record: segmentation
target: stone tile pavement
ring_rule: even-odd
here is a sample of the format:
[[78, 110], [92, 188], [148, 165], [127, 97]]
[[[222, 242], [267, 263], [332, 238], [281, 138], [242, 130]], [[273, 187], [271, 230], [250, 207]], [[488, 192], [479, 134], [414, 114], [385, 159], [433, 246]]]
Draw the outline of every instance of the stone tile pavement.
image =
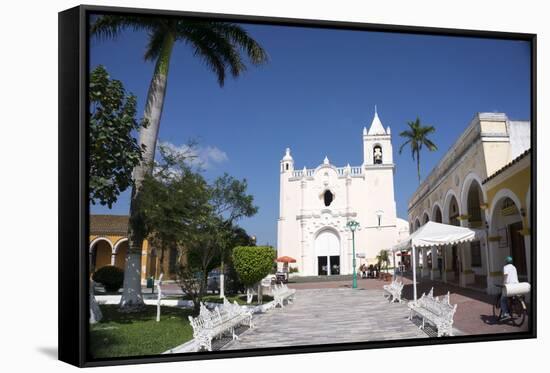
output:
[[222, 350], [321, 344], [420, 338], [428, 338], [430, 331], [423, 332], [412, 322], [408, 320], [408, 311], [406, 304], [390, 303], [384, 299], [382, 289], [371, 289], [325, 288], [323, 289], [301, 289], [297, 291], [294, 303], [282, 308], [276, 308], [264, 314], [255, 315], [254, 320], [256, 327], [242, 332], [239, 339], [218, 347]]

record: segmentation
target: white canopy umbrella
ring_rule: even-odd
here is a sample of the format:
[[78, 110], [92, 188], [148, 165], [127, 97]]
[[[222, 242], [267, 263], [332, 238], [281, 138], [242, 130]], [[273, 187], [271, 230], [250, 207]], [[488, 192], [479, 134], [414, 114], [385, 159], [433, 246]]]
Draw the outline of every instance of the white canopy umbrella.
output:
[[475, 231], [469, 228], [433, 222], [429, 221], [405, 239], [392, 247], [392, 252], [401, 251], [412, 249], [413, 281], [414, 301], [417, 301], [416, 274], [416, 247], [426, 247], [452, 245], [463, 242], [468, 242], [475, 239]]

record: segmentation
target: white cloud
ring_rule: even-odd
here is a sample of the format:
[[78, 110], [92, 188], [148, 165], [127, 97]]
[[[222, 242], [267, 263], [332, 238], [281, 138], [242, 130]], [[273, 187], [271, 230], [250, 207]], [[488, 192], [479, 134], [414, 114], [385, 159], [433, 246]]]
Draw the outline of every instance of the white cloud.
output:
[[169, 142], [163, 142], [158, 145], [165, 147], [171, 152], [178, 153], [193, 158], [190, 162], [193, 166], [198, 166], [204, 169], [208, 169], [217, 164], [221, 164], [229, 160], [227, 154], [216, 146], [190, 146], [186, 144], [177, 146]]

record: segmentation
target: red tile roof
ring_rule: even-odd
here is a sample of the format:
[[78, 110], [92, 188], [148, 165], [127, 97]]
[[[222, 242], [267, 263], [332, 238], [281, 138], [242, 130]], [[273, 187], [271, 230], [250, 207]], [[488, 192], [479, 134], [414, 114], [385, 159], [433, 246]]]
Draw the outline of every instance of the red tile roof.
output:
[[90, 215], [90, 235], [122, 235], [126, 236], [128, 231], [128, 226], [129, 216], [125, 215]]

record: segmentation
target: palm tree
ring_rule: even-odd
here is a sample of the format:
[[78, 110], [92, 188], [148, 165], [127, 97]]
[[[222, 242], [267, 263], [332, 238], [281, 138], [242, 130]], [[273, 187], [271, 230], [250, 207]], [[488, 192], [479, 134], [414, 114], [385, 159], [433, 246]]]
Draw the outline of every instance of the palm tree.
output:
[[399, 135], [407, 140], [399, 147], [399, 154], [401, 154], [404, 147], [408, 144], [410, 145], [413, 160], [416, 160], [417, 164], [417, 170], [419, 185], [421, 180], [420, 169], [420, 152], [424, 145], [431, 151], [437, 151], [437, 146], [428, 137], [428, 135], [433, 134], [436, 129], [432, 126], [422, 126], [419, 117], [414, 121], [407, 122], [409, 129], [401, 132]]
[[386, 272], [387, 272], [390, 261], [389, 254], [387, 250], [381, 250], [377, 256], [376, 257], [378, 264], [379, 268], [382, 269], [382, 265], [384, 265]]
[[133, 169], [134, 184], [132, 190], [130, 208], [130, 221], [128, 234], [129, 246], [126, 259], [123, 292], [120, 305], [121, 309], [127, 311], [139, 309], [144, 305], [141, 292], [141, 249], [144, 238], [142, 226], [138, 213], [137, 198], [145, 175], [151, 173], [157, 142], [166, 89], [170, 59], [175, 43], [180, 42], [192, 48], [194, 54], [217, 76], [218, 84], [223, 87], [228, 71], [234, 78], [240, 75], [247, 69], [243, 58], [245, 54], [251, 64], [258, 65], [267, 61], [268, 57], [263, 48], [239, 25], [225, 22], [195, 20], [179, 18], [166, 18], [104, 15], [97, 18], [91, 26], [91, 34], [97, 37], [115, 39], [124, 29], [145, 30], [148, 34], [148, 41], [144, 57], [146, 61], [155, 61], [155, 66], [147, 96], [144, 117], [148, 125], [139, 132], [139, 144], [144, 147], [143, 161]]

